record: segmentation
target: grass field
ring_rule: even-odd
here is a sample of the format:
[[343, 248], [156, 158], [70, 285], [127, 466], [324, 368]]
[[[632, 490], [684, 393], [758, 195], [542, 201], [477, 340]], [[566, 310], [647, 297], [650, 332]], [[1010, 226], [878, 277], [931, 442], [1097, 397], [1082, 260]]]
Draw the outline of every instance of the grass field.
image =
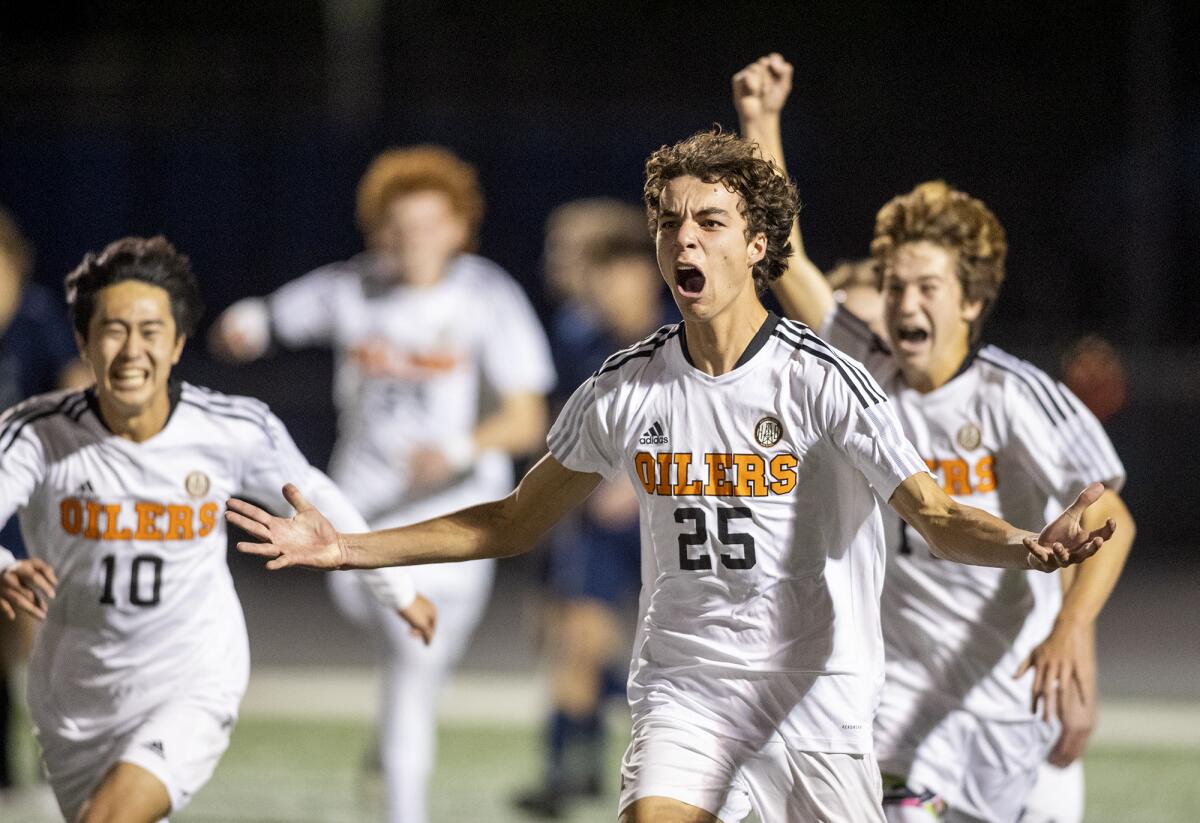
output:
[[[360, 719], [327, 720], [247, 717], [240, 722], [232, 744], [213, 779], [187, 810], [171, 818], [179, 823], [354, 823], [380, 819], [379, 786], [364, 778], [360, 765], [370, 739], [370, 724]], [[538, 772], [538, 738], [533, 726], [444, 724], [437, 772], [431, 794], [434, 821], [441, 823], [515, 823], [524, 819], [509, 809], [509, 798]], [[1200, 810], [1200, 747], [1128, 745], [1096, 744], [1088, 755], [1088, 821], [1099, 823], [1192, 823]], [[613, 795], [580, 808], [569, 818], [577, 823], [614, 821], [616, 770], [622, 740], [612, 746]], [[56, 820], [44, 810], [34, 803], [0, 808], [0, 819], [30, 823]]]

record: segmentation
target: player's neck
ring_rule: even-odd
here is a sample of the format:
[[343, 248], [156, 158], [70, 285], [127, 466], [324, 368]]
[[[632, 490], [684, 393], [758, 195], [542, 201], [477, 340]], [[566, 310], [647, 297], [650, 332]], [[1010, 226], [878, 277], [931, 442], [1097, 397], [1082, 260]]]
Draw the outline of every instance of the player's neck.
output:
[[941, 387], [956, 377], [971, 354], [971, 350], [967, 340], [955, 341], [953, 348], [943, 356], [932, 360], [928, 368], [920, 369], [901, 370], [906, 384], [911, 388], [921, 393], [929, 393]]
[[768, 317], [768, 312], [756, 298], [730, 307], [707, 321], [685, 320], [687, 354], [690, 361], [696, 368], [712, 376], [720, 376], [733, 369]]
[[111, 398], [98, 394], [96, 398], [102, 423], [114, 435], [135, 442], [143, 442], [153, 437], [162, 431], [170, 417], [171, 405], [169, 393], [164, 391], [157, 394], [147, 406], [131, 414], [114, 403]]

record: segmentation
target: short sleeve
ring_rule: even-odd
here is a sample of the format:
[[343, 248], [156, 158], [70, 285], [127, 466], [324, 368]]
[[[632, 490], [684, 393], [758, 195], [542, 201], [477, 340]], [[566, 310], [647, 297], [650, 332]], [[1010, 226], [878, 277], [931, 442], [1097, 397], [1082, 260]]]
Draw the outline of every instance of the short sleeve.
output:
[[819, 416], [829, 440], [866, 479], [882, 500], [889, 501], [897, 486], [916, 473], [928, 472], [927, 467], [903, 432], [895, 411], [882, 390], [862, 365], [834, 350], [822, 349], [828, 367], [817, 400]]
[[1125, 470], [1101, 424], [1067, 387], [1053, 380], [1036, 368], [1026, 365], [1019, 377], [1006, 384], [1006, 401], [1010, 422], [1009, 445], [1015, 452], [1021, 464], [1044, 492], [1062, 505], [1066, 505], [1086, 486], [1094, 482], [1101, 482], [1114, 491], [1120, 491], [1125, 482]]
[[331, 341], [334, 331], [334, 317], [333, 310], [339, 280], [344, 274], [334, 267], [328, 266], [309, 273], [287, 284], [271, 294], [268, 300], [272, 337], [286, 347], [300, 347], [310, 345], [324, 345]]
[[492, 387], [500, 394], [548, 394], [554, 387], [556, 376], [548, 342], [543, 327], [527, 298], [513, 279], [503, 272], [497, 272], [489, 284], [484, 298], [487, 302], [488, 328], [483, 340], [482, 365], [484, 376]]
[[37, 413], [26, 404], [12, 408], [0, 417], [0, 523], [4, 523], [20, 508], [25, 506], [44, 477], [45, 469], [44, 451], [32, 423]]
[[618, 474], [620, 467], [617, 451], [614, 447], [598, 389], [597, 379], [593, 376], [579, 386], [564, 406], [547, 437], [548, 450], [558, 462], [571, 471], [600, 474], [610, 480]]

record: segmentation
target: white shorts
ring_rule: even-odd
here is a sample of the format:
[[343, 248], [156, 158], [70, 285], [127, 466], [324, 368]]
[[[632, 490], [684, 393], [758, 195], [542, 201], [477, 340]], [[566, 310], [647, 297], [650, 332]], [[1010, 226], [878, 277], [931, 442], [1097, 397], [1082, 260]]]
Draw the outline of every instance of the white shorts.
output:
[[1026, 801], [1021, 823], [1079, 823], [1083, 820], [1085, 804], [1085, 785], [1083, 764], [1080, 759], [1063, 769], [1045, 762], [1039, 767], [1036, 785]]
[[780, 738], [761, 744], [721, 737], [705, 730], [657, 720], [636, 722], [622, 765], [620, 811], [641, 797], [665, 796], [704, 809], [726, 823], [738, 823], [754, 810], [764, 823], [779, 823], [795, 821], [821, 821], [853, 823], [883, 823], [881, 804], [882, 788], [880, 774], [873, 755], [811, 752], [788, 748]]
[[213, 701], [185, 698], [166, 702], [128, 728], [116, 731], [113, 735], [84, 743], [38, 734], [48, 778], [62, 812], [68, 821], [75, 820], [80, 809], [110, 769], [118, 762], [128, 762], [147, 770], [166, 786], [173, 811], [180, 811], [210, 778], [219, 760], [228, 746], [237, 715], [235, 706], [225, 709]]
[[913, 751], [903, 744], [895, 745], [905, 737], [890, 727], [888, 714], [884, 710], [876, 714], [877, 753], [883, 773], [903, 779], [908, 787], [917, 791], [928, 789], [944, 799], [951, 813], [1001, 823], [1012, 823], [1020, 817], [1025, 800], [1033, 788], [1039, 765], [1043, 762], [1055, 740], [1058, 727], [1032, 716], [1026, 721], [1000, 721], [986, 720], [957, 708], [946, 713], [938, 723], [923, 736]]

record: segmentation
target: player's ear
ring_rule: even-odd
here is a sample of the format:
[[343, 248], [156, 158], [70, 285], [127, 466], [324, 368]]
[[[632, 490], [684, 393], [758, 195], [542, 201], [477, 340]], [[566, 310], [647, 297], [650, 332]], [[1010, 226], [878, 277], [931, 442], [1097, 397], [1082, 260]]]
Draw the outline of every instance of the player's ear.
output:
[[748, 257], [748, 261], [751, 266], [761, 261], [765, 257], [768, 243], [765, 233], [759, 231], [750, 241], [747, 248]]
[[178, 364], [184, 349], [187, 339], [187, 335], [177, 335], [175, 343], [172, 351], [171, 364], [174, 365]]
[[77, 348], [81, 355], [86, 361], [86, 355], [85, 353], [87, 342], [83, 336], [76, 330], [74, 333], [74, 337]]
[[972, 323], [979, 318], [982, 313], [985, 306], [985, 301], [981, 300], [968, 300], [964, 298], [962, 302], [962, 319], [968, 323]]

